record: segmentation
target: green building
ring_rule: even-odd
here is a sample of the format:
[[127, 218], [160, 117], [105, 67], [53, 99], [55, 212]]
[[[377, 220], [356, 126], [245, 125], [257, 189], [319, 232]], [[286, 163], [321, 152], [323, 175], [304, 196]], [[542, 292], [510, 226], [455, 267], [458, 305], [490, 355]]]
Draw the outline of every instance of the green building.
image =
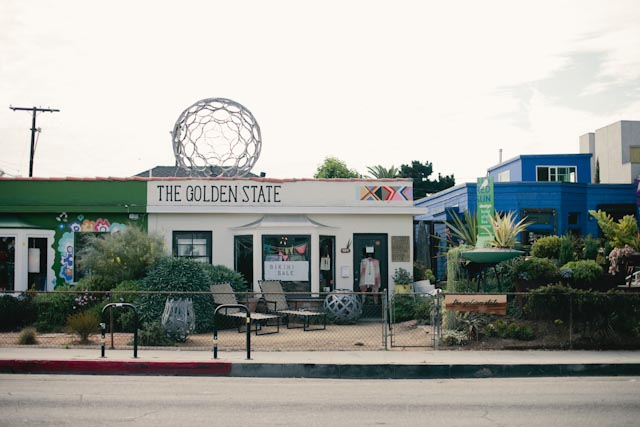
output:
[[80, 275], [76, 267], [77, 253], [89, 233], [111, 233], [133, 224], [146, 230], [146, 181], [140, 178], [115, 179], [92, 178], [40, 179], [32, 178], [0, 179], [0, 291], [53, 290], [56, 285], [76, 282]]

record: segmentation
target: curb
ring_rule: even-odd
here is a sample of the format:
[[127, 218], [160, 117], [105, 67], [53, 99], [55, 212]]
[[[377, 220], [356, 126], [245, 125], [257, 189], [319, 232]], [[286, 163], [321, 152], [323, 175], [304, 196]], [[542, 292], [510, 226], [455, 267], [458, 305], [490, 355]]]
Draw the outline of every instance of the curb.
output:
[[0, 373], [8, 373], [23, 374], [27, 373], [40, 374], [80, 374], [103, 375], [155, 375], [178, 376], [229, 376], [231, 371], [231, 363], [227, 362], [153, 362], [90, 360], [85, 361], [71, 360], [0, 360]]
[[305, 378], [362, 379], [431, 379], [496, 378], [553, 377], [588, 376], [640, 376], [640, 364], [552, 364], [548, 365], [532, 364], [517, 364], [513, 365], [497, 364], [472, 365], [468, 364], [454, 365], [372, 365], [353, 364], [349, 365], [333, 364], [233, 364], [230, 376], [241, 377]]
[[147, 375], [170, 376], [221, 376], [244, 377], [360, 379], [448, 379], [553, 377], [590, 376], [640, 376], [640, 363], [570, 364], [494, 364], [472, 365], [468, 364], [450, 365], [417, 365], [413, 364], [403, 365], [321, 364], [296, 363], [286, 364], [213, 362], [154, 362], [91, 360], [28, 360], [10, 359], [0, 361], [0, 373], [31, 374], [77, 374], [100, 375]]

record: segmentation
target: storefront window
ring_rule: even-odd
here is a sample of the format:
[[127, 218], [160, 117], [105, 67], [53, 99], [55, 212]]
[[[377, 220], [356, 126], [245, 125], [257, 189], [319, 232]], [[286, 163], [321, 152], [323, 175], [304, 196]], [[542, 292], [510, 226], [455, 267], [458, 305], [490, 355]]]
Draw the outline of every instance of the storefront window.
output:
[[15, 289], [15, 237], [0, 236], [0, 290], [5, 291], [11, 291]]
[[211, 232], [174, 231], [173, 234], [173, 255], [176, 257], [183, 257], [202, 262], [211, 263], [212, 261], [212, 237]]
[[265, 280], [280, 280], [283, 284], [286, 291], [305, 291], [309, 290], [310, 284], [310, 237], [302, 235], [265, 235], [263, 238], [263, 264], [264, 262], [263, 275]]

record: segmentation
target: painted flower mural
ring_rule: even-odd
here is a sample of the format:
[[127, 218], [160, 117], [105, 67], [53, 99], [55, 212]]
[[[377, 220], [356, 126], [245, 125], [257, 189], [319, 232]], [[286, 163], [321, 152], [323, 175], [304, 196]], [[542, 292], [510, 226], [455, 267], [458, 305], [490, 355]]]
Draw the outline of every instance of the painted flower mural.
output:
[[68, 231], [63, 234], [58, 243], [58, 252], [60, 256], [60, 262], [61, 266], [59, 276], [60, 278], [64, 279], [65, 283], [74, 283], [76, 243], [75, 233], [81, 233], [85, 232], [92, 233], [114, 233], [125, 229], [127, 225], [120, 223], [112, 223], [107, 219], [103, 218], [99, 218], [94, 221], [86, 218], [82, 215], [77, 215], [77, 221], [68, 224]]

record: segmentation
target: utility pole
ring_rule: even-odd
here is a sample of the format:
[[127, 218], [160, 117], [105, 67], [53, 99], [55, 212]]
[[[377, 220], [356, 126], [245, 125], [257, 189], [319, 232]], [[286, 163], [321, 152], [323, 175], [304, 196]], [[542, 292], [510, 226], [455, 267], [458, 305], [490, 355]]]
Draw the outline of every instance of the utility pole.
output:
[[30, 158], [29, 169], [29, 177], [33, 177], [33, 163], [35, 148], [35, 134], [37, 130], [36, 125], [36, 116], [37, 112], [58, 112], [61, 110], [55, 109], [35, 107], [29, 108], [21, 107], [17, 107], [9, 106], [14, 111], [32, 111], [32, 117], [31, 140]]

